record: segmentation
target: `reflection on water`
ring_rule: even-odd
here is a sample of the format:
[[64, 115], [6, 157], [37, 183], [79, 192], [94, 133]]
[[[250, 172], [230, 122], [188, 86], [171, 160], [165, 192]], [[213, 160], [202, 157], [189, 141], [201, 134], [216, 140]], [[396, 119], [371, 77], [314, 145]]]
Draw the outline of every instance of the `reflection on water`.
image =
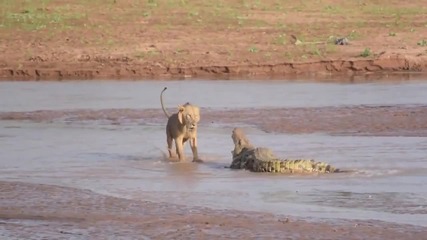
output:
[[[121, 118], [120, 124], [92, 122], [74, 122], [69, 120], [48, 122], [0, 121], [0, 180], [15, 180], [27, 182], [53, 184], [88, 189], [101, 193], [122, 197], [181, 204], [255, 211], [262, 211], [313, 218], [376, 219], [427, 226], [427, 190], [424, 184], [427, 180], [426, 153], [427, 139], [422, 137], [394, 137], [332, 136], [316, 134], [298, 135], [269, 134], [247, 127], [248, 135], [255, 145], [271, 147], [279, 156], [314, 158], [354, 172], [329, 175], [310, 176], [263, 174], [235, 171], [226, 168], [230, 163], [232, 144], [230, 136], [231, 128], [213, 124], [199, 129], [200, 156], [206, 161], [202, 164], [184, 163], [171, 163], [165, 160], [166, 146], [164, 128], [165, 121], [149, 125], [134, 125]], [[309, 106], [353, 104], [425, 104], [427, 84], [352, 85], [269, 82], [263, 85], [259, 82], [155, 82], [9, 83], [0, 83], [0, 111], [83, 108], [158, 108], [158, 94], [165, 84], [169, 85], [168, 102], [177, 103], [187, 101], [176, 92], [182, 91], [206, 106], [218, 107]], [[203, 92], [191, 93], [192, 86], [207, 90]], [[186, 154], [190, 157], [192, 152], [186, 145]], [[272, 102], [271, 96], [278, 96]]]

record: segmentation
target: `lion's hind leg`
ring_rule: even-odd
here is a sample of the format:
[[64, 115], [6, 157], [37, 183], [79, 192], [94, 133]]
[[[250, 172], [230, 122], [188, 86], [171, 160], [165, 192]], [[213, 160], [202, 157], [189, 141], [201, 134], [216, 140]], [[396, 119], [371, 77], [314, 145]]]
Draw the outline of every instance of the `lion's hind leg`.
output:
[[173, 140], [172, 135], [171, 137], [168, 133], [167, 135], [167, 145], [169, 156], [169, 158], [173, 158], [174, 156], [172, 152], [173, 142]]

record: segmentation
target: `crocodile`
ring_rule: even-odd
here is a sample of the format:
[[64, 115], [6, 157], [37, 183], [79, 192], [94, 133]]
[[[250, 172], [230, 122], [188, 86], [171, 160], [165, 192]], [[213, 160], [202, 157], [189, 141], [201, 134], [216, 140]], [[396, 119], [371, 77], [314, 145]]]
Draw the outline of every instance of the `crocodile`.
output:
[[275, 156], [271, 149], [264, 147], [254, 147], [250, 142], [241, 128], [234, 128], [231, 136], [235, 146], [233, 151], [231, 152], [233, 159], [230, 168], [233, 169], [243, 169], [255, 172], [287, 173], [332, 173], [339, 172], [340, 170], [324, 162], [316, 161], [312, 159], [281, 159]]

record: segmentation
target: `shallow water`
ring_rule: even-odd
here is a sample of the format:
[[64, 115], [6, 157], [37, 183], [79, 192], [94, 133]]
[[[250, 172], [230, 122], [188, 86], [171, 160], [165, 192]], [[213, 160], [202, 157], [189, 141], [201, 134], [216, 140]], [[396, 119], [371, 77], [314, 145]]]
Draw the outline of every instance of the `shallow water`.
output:
[[[293, 135], [279, 134], [268, 134], [253, 128], [247, 128], [248, 135], [255, 145], [271, 147], [279, 156], [314, 158], [356, 172], [317, 176], [295, 176], [260, 174], [224, 169], [230, 162], [232, 143], [230, 136], [231, 128], [219, 125], [205, 126], [199, 130], [199, 140], [200, 156], [207, 162], [203, 164], [183, 163], [169, 163], [164, 160], [164, 126], [166, 121], [148, 125], [127, 124], [124, 118], [119, 126], [97, 121], [64, 122], [60, 121], [35, 123], [26, 121], [0, 121], [0, 180], [4, 180], [51, 184], [88, 189], [101, 193], [120, 197], [219, 208], [230, 208], [249, 211], [261, 211], [298, 216], [317, 220], [321, 218], [373, 219], [427, 226], [427, 189], [424, 184], [427, 180], [426, 154], [427, 139], [423, 137], [330, 136], [323, 134]], [[82, 82], [0, 83], [0, 111], [12, 111], [80, 109], [143, 108], [159, 108], [158, 95], [165, 84], [170, 88], [165, 96], [166, 104], [170, 105], [178, 88], [192, 96], [190, 100], [211, 108], [232, 107], [264, 107], [331, 106], [369, 104], [381, 105], [400, 104], [427, 104], [427, 83], [383, 84], [360, 84], [354, 85], [302, 83], [243, 81], [116, 82], [94, 82]], [[229, 88], [244, 89], [258, 93], [257, 98], [253, 99], [242, 91], [233, 93]], [[205, 93], [191, 94], [191, 87], [206, 89]], [[277, 93], [283, 94], [274, 99], [270, 98]], [[189, 157], [191, 153], [187, 145], [186, 152]], [[184, 102], [189, 99], [183, 99], [172, 102]]]
[[98, 81], [76, 82], [69, 81], [63, 82], [0, 82], [0, 111], [20, 111], [77, 109], [81, 108], [92, 109], [117, 108], [129, 108], [136, 109], [159, 108], [159, 94], [165, 86], [169, 88], [164, 94], [165, 104], [169, 107], [176, 107], [177, 104], [189, 101], [211, 108], [306, 107], [338, 106], [368, 104], [379, 105], [410, 104], [427, 103], [427, 84], [420, 82], [345, 84], [321, 83], [304, 83], [272, 80], [268, 81], [214, 81], [136, 81]]

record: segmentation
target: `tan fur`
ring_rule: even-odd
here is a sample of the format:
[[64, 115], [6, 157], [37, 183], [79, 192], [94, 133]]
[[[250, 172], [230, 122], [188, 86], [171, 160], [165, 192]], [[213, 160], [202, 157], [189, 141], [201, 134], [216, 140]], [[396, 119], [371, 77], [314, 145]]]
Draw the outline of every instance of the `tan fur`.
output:
[[242, 148], [252, 149], [254, 148], [252, 144], [250, 142], [241, 128], [234, 128], [232, 132], [232, 136], [231, 136], [234, 143], [235, 147], [232, 153], [233, 155], [233, 156], [238, 154], [244, 149]]
[[193, 161], [197, 162], [201, 161], [198, 156], [197, 139], [197, 126], [200, 119], [200, 111], [199, 107], [191, 104], [187, 102], [186, 104], [178, 106], [178, 112], [170, 115], [164, 107], [162, 94], [167, 88], [165, 87], [162, 91], [160, 95], [160, 99], [162, 108], [164, 113], [168, 119], [166, 130], [167, 141], [169, 156], [171, 158], [173, 158], [172, 147], [173, 141], [175, 141], [176, 152], [180, 161], [184, 161], [185, 159], [184, 152], [183, 148], [186, 141], [189, 140], [193, 155]]

